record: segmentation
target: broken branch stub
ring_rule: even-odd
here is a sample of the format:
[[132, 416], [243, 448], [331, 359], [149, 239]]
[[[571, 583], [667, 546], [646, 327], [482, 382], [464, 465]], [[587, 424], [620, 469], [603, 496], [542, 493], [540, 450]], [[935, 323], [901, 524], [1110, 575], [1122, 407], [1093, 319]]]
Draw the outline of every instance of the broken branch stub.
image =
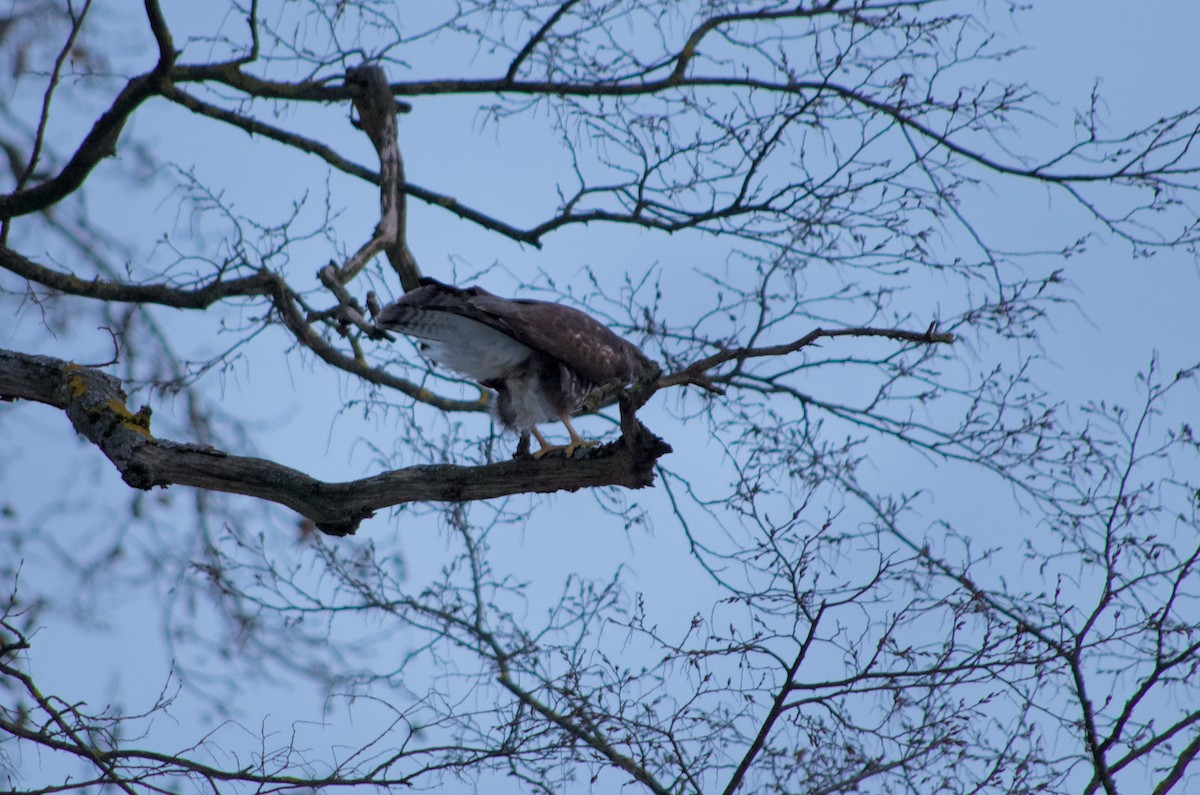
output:
[[[398, 108], [382, 68], [365, 64], [346, 71], [345, 83], [352, 93], [352, 102], [359, 115], [359, 125], [372, 141], [380, 160], [380, 198], [381, 218], [372, 240], [364, 248], [381, 245], [390, 263], [399, 276], [402, 287], [407, 292], [419, 286], [420, 270], [407, 244], [406, 233], [405, 174], [399, 146], [396, 117]], [[354, 257], [340, 275], [343, 284], [352, 279], [371, 257]]]

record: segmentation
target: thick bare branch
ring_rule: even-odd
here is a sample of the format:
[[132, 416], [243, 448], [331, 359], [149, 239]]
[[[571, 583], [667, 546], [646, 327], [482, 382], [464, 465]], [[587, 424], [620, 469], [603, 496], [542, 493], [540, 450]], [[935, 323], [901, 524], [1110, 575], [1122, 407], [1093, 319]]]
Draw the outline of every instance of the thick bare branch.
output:
[[334, 536], [354, 533], [361, 521], [380, 509], [414, 501], [469, 501], [529, 492], [543, 493], [613, 485], [639, 489], [653, 482], [653, 462], [671, 449], [643, 428], [635, 449], [616, 442], [598, 450], [586, 460], [557, 459], [519, 460], [478, 467], [443, 465], [416, 466], [350, 482], [325, 483], [292, 468], [262, 459], [236, 456], [208, 447], [157, 439], [150, 433], [150, 411], [146, 406], [134, 414], [125, 405], [126, 396], [118, 379], [98, 370], [57, 359], [0, 350], [0, 397], [45, 403], [65, 410], [74, 428], [104, 452], [130, 486], [144, 490], [158, 486], [183, 485], [250, 496], [282, 504], [311, 519], [323, 531]]

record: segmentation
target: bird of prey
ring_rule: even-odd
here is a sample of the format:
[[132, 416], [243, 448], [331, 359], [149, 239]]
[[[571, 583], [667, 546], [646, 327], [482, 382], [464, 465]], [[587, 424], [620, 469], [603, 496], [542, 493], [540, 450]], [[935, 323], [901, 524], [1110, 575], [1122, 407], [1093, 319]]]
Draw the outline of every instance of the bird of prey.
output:
[[[651, 371], [652, 362], [636, 347], [582, 311], [546, 301], [501, 298], [479, 287], [456, 288], [425, 277], [420, 286], [381, 310], [376, 324], [418, 339], [428, 358], [493, 390], [492, 410], [503, 426], [523, 434], [532, 433], [541, 446], [535, 458], [561, 449], [569, 459], [577, 448], [597, 445], [580, 437], [569, 420], [593, 388], [614, 383], [624, 385]], [[550, 445], [535, 425], [560, 419], [569, 433], [568, 445]]]

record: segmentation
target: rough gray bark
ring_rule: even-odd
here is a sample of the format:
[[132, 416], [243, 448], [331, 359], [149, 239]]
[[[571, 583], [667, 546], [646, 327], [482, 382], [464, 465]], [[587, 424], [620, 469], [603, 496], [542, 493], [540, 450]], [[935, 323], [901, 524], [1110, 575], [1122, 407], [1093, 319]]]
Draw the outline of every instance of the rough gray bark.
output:
[[429, 465], [415, 466], [349, 482], [328, 483], [272, 461], [235, 455], [210, 447], [155, 438], [151, 433], [149, 408], [130, 412], [120, 380], [99, 370], [58, 359], [0, 350], [0, 399], [37, 401], [64, 410], [76, 431], [93, 443], [107, 456], [129, 486], [140, 489], [181, 485], [250, 496], [282, 504], [312, 520], [320, 530], [331, 535], [353, 534], [361, 522], [379, 509], [415, 501], [469, 501], [527, 492], [544, 493], [600, 486], [647, 487], [653, 480], [653, 463], [671, 448], [632, 419], [631, 409], [622, 425], [635, 431], [581, 459], [554, 458], [518, 460], [482, 466]]

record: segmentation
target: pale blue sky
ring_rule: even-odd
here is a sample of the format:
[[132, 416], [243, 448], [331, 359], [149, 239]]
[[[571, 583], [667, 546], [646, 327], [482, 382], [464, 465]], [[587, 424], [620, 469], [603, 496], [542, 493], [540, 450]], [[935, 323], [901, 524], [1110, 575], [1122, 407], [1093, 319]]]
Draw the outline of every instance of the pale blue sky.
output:
[[[1013, 27], [1007, 15], [996, 20], [998, 32], [1029, 47], [1002, 70], [1024, 76], [1047, 96], [1046, 122], [1030, 124], [1016, 144], [1054, 147], [1069, 140], [1072, 109], [1082, 107], [1097, 80], [1114, 130], [1137, 125], [1198, 102], [1200, 6], [1187, 0], [1141, 4], [1063, 0], [1039, 3]], [[1079, 309], [1063, 309], [1042, 339], [1040, 376], [1062, 399], [1136, 401], [1133, 377], [1156, 352], [1168, 372], [1200, 360], [1200, 282], [1195, 261], [1184, 251], [1133, 261], [1125, 244], [1097, 243], [1065, 265]], [[714, 587], [699, 577], [660, 486], [629, 496], [651, 512], [653, 527], [623, 530], [585, 493], [540, 499], [525, 526], [494, 531], [513, 535], [493, 542], [492, 566], [529, 581], [529, 613], [536, 616], [561, 590], [561, 579], [542, 576], [547, 571], [573, 571], [602, 580], [623, 569], [628, 590], [643, 593], [653, 616], [666, 622], [684, 618], [713, 595]], [[389, 453], [389, 415], [338, 410], [361, 393], [319, 368], [282, 358], [283, 336], [273, 331], [253, 343], [253, 365], [239, 366], [215, 389], [225, 407], [250, 424], [257, 453], [327, 480], [349, 480], [379, 471], [364, 436]], [[542, 171], [561, 158], [554, 139], [532, 121], [497, 131], [483, 124], [469, 99], [417, 99], [413, 113], [401, 119], [401, 140], [410, 179], [522, 224], [554, 202], [553, 183]], [[725, 249], [698, 235], [656, 236], [618, 228], [577, 228], [549, 237], [540, 252], [499, 239], [435, 209], [412, 204], [409, 243], [427, 274], [445, 278], [454, 264], [469, 271], [498, 262], [522, 279], [542, 268], [566, 284], [585, 267], [637, 270], [659, 266], [672, 286], [690, 290], [692, 268], [724, 263]], [[94, 703], [166, 682], [170, 666], [159, 637], [143, 620], [161, 594], [135, 594], [149, 603], [100, 595], [112, 624], [90, 633], [57, 619], [37, 635], [31, 657], [45, 689]], [[46, 407], [0, 405], [0, 425], [10, 451], [0, 475], [29, 519], [63, 513], [45, 522], [46, 531], [80, 538], [95, 512], [62, 504], [65, 495], [107, 492], [123, 502], [126, 488], [96, 450], [74, 440], [64, 418]], [[207, 126], [179, 135], [186, 111], [148, 106], [135, 122], [136, 133], [161, 143], [164, 153], [204, 149], [197, 171], [204, 179], [227, 186], [235, 207], [266, 206], [279, 213], [307, 190], [319, 206], [327, 188], [300, 154], [294, 170], [264, 169], [241, 133]], [[867, 476], [902, 491], [930, 487], [929, 513], [976, 529], [982, 543], [1030, 532], [1004, 490], [979, 473], [953, 474], [881, 445]], [[999, 248], [1015, 248], [1052, 237], [1079, 219], [1076, 208], [1038, 185], [979, 194], [976, 227]], [[385, 511], [363, 525], [354, 544], [375, 541], [401, 550], [414, 588], [438, 570], [457, 543], [429, 517], [408, 510], [397, 517]], [[660, 393], [643, 413], [643, 420], [677, 449], [663, 465], [715, 490], [723, 487], [718, 451], [702, 433], [669, 417], [660, 405], [678, 397]], [[80, 360], [106, 358], [109, 336], [84, 327], [56, 340], [41, 334], [36, 313], [26, 313], [15, 328], [0, 329], [0, 346]], [[378, 201], [371, 186], [336, 177], [329, 182], [333, 205], [344, 210], [336, 225], [343, 244], [355, 247], [375, 225]], [[176, 213], [160, 199], [127, 194], [124, 201], [93, 206], [95, 217], [117, 230]], [[315, 129], [362, 163], [373, 163], [371, 149], [339, 108], [309, 112]], [[262, 689], [249, 713], [270, 712], [280, 731], [294, 719], [320, 720], [320, 704]], [[319, 239], [292, 252], [291, 273], [311, 275], [331, 254]], [[195, 328], [197, 351], [212, 351], [224, 344], [204, 317], [170, 320]], [[1193, 388], [1163, 421], [1198, 420], [1200, 397]], [[159, 720], [155, 729], [186, 743], [198, 728], [182, 716], [177, 724]], [[967, 345], [960, 347], [964, 368], [976, 369], [996, 352]], [[33, 563], [24, 579], [53, 577], [53, 564]], [[611, 431], [603, 420], [583, 420], [582, 426], [600, 434]], [[175, 487], [168, 496], [182, 506], [190, 501], [188, 490]], [[1043, 259], [1027, 264], [1032, 274], [1055, 266]], [[168, 416], [173, 406], [162, 402], [154, 410]], [[181, 710], [200, 709], [184, 699]]]

